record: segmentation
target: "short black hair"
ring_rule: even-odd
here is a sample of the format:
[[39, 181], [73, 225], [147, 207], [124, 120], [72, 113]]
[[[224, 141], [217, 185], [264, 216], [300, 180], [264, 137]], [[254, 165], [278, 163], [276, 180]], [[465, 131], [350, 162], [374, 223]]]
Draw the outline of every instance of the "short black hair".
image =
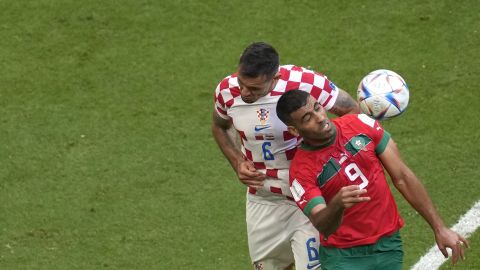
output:
[[267, 79], [271, 79], [278, 72], [279, 64], [279, 56], [276, 50], [270, 45], [266, 43], [262, 42], [254, 42], [247, 47], [243, 52], [240, 58], [239, 63], [239, 73], [243, 76], [254, 78], [262, 75], [266, 75]]
[[283, 94], [278, 101], [276, 107], [276, 111], [279, 118], [283, 123], [287, 125], [291, 124], [291, 114], [300, 108], [306, 105], [308, 98], [310, 94], [304, 91], [298, 90], [292, 90]]

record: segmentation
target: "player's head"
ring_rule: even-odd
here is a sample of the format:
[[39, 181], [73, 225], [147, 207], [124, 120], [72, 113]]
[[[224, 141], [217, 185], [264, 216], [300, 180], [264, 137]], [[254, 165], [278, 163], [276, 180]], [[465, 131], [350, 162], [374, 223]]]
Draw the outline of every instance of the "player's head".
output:
[[277, 114], [281, 121], [287, 125], [289, 132], [295, 136], [302, 136], [307, 143], [317, 145], [327, 143], [335, 136], [335, 128], [329, 119], [324, 108], [307, 92], [299, 90], [295, 90], [287, 92], [280, 97], [276, 107]]
[[238, 72], [238, 79], [242, 100], [248, 103], [253, 103], [261, 97], [267, 95], [274, 87], [280, 75], [278, 72], [279, 64], [279, 55], [273, 47], [263, 42], [256, 42], [249, 45], [243, 52], [240, 58]]

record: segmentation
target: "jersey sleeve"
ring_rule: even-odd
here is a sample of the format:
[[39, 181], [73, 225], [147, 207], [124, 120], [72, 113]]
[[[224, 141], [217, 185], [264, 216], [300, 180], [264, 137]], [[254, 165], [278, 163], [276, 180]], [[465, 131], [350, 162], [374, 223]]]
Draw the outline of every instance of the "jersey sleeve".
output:
[[370, 137], [374, 143], [375, 147], [375, 151], [377, 155], [382, 154], [385, 149], [390, 139], [390, 133], [385, 130], [378, 121], [371, 118], [364, 114], [357, 115], [357, 119], [361, 124], [362, 128], [366, 134], [366, 135]]
[[[287, 91], [291, 88], [297, 88], [304, 91], [308, 92], [312, 96], [327, 110], [331, 109], [335, 103], [339, 91], [335, 84], [329, 80], [326, 76], [322, 74], [302, 67], [294, 66], [287, 66], [291, 70], [282, 70], [285, 76], [283, 77], [288, 77]], [[289, 87], [289, 84], [296, 86], [294, 87]]]
[[290, 172], [290, 189], [293, 197], [296, 203], [308, 218], [309, 217], [313, 208], [317, 205], [321, 204], [325, 204], [325, 200], [320, 189], [317, 184], [315, 174], [311, 173], [305, 167], [301, 167], [294, 164], [291, 165]]
[[317, 100], [326, 110], [330, 110], [334, 105], [339, 91], [335, 84], [331, 81], [324, 75], [320, 73], [313, 71], [313, 83], [312, 90], [310, 94], [317, 99]]
[[322, 79], [316, 79], [319, 81], [319, 85], [323, 83], [323, 89], [322, 93], [318, 96], [317, 100], [326, 110], [330, 110], [334, 105], [336, 101], [338, 94], [339, 91], [335, 84], [327, 78], [327, 77], [315, 72], [316, 77], [317, 76], [323, 76], [324, 81], [320, 80]]
[[220, 117], [224, 119], [229, 120], [230, 118], [227, 113], [227, 106], [226, 102], [231, 97], [225, 96], [229, 94], [228, 87], [229, 83], [228, 82], [228, 77], [224, 79], [218, 84], [214, 94], [214, 108], [217, 113]]

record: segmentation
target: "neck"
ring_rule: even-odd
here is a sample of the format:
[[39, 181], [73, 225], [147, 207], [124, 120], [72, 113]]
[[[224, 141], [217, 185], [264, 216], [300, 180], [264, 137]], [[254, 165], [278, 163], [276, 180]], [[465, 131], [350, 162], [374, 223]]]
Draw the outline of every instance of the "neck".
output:
[[310, 139], [304, 138], [304, 142], [308, 145], [316, 148], [320, 147], [324, 147], [329, 145], [334, 141], [335, 137], [335, 135], [326, 139], [320, 140], [314, 139]]
[[334, 125], [334, 130], [332, 136], [329, 137], [324, 139], [320, 139], [304, 138], [303, 141], [302, 146], [304, 149], [311, 150], [316, 150], [324, 148], [329, 146], [333, 144], [335, 141], [337, 135], [337, 131]]

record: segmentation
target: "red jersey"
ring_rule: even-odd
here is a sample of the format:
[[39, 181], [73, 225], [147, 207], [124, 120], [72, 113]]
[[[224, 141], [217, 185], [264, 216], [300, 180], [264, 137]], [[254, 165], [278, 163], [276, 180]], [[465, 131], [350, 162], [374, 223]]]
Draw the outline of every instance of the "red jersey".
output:
[[363, 114], [358, 115], [348, 115], [332, 120], [336, 129], [335, 140], [329, 145], [315, 148], [302, 143], [291, 164], [290, 171], [290, 189], [297, 204], [308, 217], [311, 209], [318, 204], [328, 204], [343, 186], [356, 185], [366, 189], [367, 193], [362, 196], [371, 196], [371, 201], [359, 203], [345, 210], [342, 223], [336, 231], [327, 238], [321, 237], [321, 244], [325, 246], [331, 246], [339, 248], [346, 248], [374, 243], [383, 236], [392, 234], [403, 226], [403, 221], [400, 216], [394, 199], [387, 182], [381, 161], [377, 156], [384, 151], [390, 138], [389, 133], [382, 128], [378, 122]]

